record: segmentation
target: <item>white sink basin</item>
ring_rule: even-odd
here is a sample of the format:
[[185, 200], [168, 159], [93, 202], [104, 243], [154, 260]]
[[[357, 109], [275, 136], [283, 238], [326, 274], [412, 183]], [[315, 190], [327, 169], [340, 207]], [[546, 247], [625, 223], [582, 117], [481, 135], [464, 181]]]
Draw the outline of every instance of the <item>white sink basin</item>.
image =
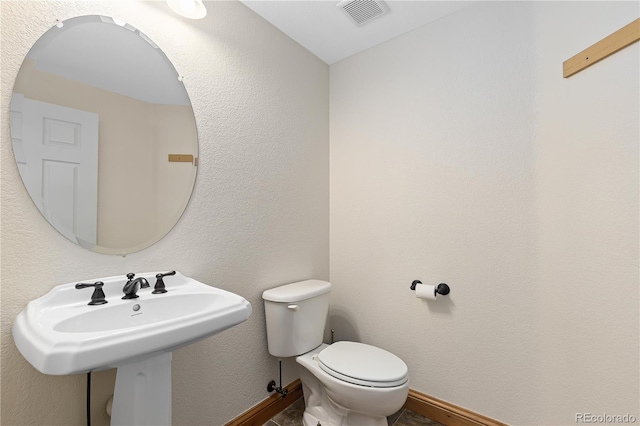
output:
[[13, 326], [13, 338], [21, 354], [40, 372], [53, 375], [72, 374], [121, 366], [173, 350], [218, 333], [247, 320], [252, 311], [250, 304], [241, 296], [209, 286], [180, 274], [164, 278], [167, 294], [152, 294], [156, 273], [142, 273], [135, 277], [146, 277], [151, 287], [137, 291], [140, 298], [122, 300], [122, 289], [127, 279], [123, 276], [93, 279], [84, 282], [102, 281], [107, 303], [102, 305], [88, 305], [94, 288], [76, 289], [75, 282], [54, 287], [49, 293], [30, 302], [18, 316]]

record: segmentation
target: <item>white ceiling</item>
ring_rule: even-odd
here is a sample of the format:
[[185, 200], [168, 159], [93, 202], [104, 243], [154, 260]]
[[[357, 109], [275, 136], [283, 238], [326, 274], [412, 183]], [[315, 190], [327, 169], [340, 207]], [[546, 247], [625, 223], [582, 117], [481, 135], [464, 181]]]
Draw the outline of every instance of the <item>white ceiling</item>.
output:
[[247, 6], [325, 62], [331, 64], [410, 31], [470, 5], [473, 1], [441, 1], [419, 0], [408, 1], [398, 0], [386, 1], [389, 12], [359, 27], [352, 22], [341, 8], [337, 7], [339, 0], [240, 0]]
[[33, 60], [37, 69], [77, 82], [96, 87], [150, 103], [159, 104], [190, 105], [190, 101], [182, 83], [178, 81], [178, 73], [162, 51], [142, 33], [130, 25], [123, 22], [116, 23], [112, 18], [94, 15], [73, 18], [66, 20], [61, 28], [54, 26], [37, 41], [29, 52], [27, 58]]

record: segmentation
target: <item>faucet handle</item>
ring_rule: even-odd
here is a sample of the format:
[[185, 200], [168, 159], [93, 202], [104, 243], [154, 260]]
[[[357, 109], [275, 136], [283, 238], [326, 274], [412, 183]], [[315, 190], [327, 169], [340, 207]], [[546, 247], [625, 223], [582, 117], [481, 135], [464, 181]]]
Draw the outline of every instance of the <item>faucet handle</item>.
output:
[[127, 273], [126, 276], [129, 281], [130, 281], [135, 277], [135, 273]]
[[94, 291], [91, 297], [91, 301], [87, 305], [97, 305], [109, 303], [105, 299], [105, 294], [102, 288], [105, 283], [99, 281], [92, 284], [84, 283], [77, 283], [75, 286], [76, 289], [80, 289], [90, 287], [94, 287]]
[[175, 270], [163, 274], [163, 273], [156, 274], [156, 279], [157, 279], [156, 283], [152, 292], [152, 294], [159, 294], [166, 293], [165, 285], [163, 279], [166, 276], [171, 276], [176, 274]]

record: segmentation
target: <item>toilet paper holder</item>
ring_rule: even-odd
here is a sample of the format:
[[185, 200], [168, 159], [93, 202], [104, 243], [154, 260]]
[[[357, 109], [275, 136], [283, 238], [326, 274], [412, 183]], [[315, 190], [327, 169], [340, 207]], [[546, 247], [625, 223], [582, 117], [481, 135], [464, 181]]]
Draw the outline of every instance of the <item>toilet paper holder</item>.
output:
[[[442, 295], [446, 295], [450, 293], [450, 287], [445, 283], [441, 283], [436, 286], [435, 290], [438, 294]], [[419, 280], [414, 280], [409, 288], [414, 291], [416, 290], [416, 285], [421, 284], [423, 283]]]

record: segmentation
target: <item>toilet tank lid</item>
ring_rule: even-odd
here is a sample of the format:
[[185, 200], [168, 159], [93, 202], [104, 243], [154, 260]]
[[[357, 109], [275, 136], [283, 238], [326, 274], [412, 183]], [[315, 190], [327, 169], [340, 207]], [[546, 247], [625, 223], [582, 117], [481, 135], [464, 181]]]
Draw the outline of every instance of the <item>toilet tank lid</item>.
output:
[[293, 283], [281, 286], [264, 291], [262, 297], [265, 300], [274, 302], [291, 303], [301, 301], [330, 292], [331, 287], [331, 283], [321, 280], [313, 280], [313, 279]]

